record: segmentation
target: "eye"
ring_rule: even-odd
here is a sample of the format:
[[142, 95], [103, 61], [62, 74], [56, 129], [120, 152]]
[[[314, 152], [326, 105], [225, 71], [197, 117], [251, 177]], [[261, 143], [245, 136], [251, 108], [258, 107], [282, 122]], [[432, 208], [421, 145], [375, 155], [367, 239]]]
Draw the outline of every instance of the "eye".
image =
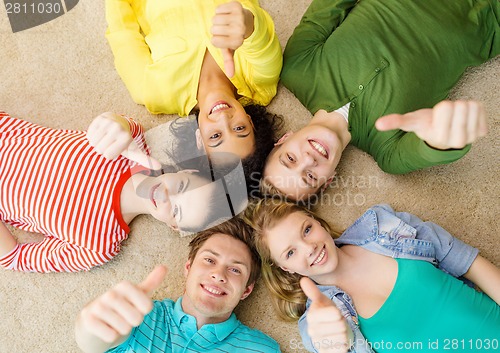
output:
[[238, 126], [233, 129], [233, 130], [237, 132], [241, 132], [245, 130], [245, 126]]
[[237, 274], [241, 274], [241, 271], [239, 269], [235, 268], [231, 268], [230, 271]]
[[215, 262], [210, 258], [204, 258], [204, 259], [207, 263], [214, 264]]
[[175, 205], [172, 211], [172, 216], [173, 218], [177, 218], [177, 216], [179, 213], [179, 209], [177, 205]]
[[306, 174], [309, 179], [316, 181], [317, 179], [314, 174], [310, 173], [312, 172], [307, 172]]
[[289, 250], [286, 255], [286, 257], [287, 259], [291, 257], [292, 255], [293, 257], [294, 251], [295, 250]]
[[291, 155], [287, 153], [286, 156], [287, 159], [291, 162], [295, 162], [295, 160]]
[[305, 236], [309, 235], [310, 232], [312, 227], [313, 226], [309, 225], [307, 226], [306, 226], [304, 230], [304, 234]]
[[185, 183], [183, 182], [185, 181], [181, 181], [178, 188], [178, 193], [181, 193], [183, 191]]
[[221, 134], [220, 133], [216, 133], [212, 135], [209, 137], [209, 139], [214, 140], [220, 138]]

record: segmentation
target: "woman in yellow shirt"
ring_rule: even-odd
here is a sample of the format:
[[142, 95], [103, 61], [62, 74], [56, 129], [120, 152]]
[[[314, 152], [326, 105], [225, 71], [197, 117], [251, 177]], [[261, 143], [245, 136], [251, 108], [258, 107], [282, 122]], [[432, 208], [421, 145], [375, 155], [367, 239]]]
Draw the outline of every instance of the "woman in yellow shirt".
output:
[[[108, 24], [106, 35], [114, 55], [116, 68], [135, 102], [142, 104], [152, 113], [188, 115], [197, 110], [199, 128], [196, 132], [196, 139], [199, 145], [203, 145], [208, 155], [213, 151], [233, 152], [244, 160], [257, 152], [266, 157], [274, 141], [273, 125], [275, 116], [253, 105], [266, 106], [275, 95], [282, 65], [282, 52], [271, 17], [258, 4], [258, 0], [244, 0], [228, 2], [224, 0], [106, 0], [106, 16]], [[260, 163], [254, 164], [253, 168], [260, 169]], [[249, 111], [262, 116], [258, 117], [247, 113]]]

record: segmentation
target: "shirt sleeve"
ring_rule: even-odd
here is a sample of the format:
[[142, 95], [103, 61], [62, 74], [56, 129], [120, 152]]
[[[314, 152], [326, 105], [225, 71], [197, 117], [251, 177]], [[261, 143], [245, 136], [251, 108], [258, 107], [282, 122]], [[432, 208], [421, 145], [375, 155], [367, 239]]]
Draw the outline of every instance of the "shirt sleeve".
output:
[[285, 61], [290, 60], [300, 60], [300, 58], [311, 57], [312, 52], [321, 47], [335, 30], [340, 25], [357, 2], [357, 0], [314, 0], [308, 8], [292, 35], [288, 41], [285, 50]]
[[139, 104], [144, 104], [143, 97], [144, 73], [148, 65], [152, 63], [151, 53], [143, 35], [135, 13], [129, 0], [106, 0], [105, 4], [106, 18], [108, 25], [106, 36], [114, 56], [116, 70], [124, 82], [134, 101]]
[[104, 255], [79, 246], [62, 241], [54, 237], [46, 237], [43, 241], [36, 243], [30, 243], [18, 244], [11, 252], [0, 259], [0, 265], [7, 269], [19, 271], [47, 273], [50, 272], [77, 272], [83, 270], [88, 270], [92, 267], [102, 265], [108, 261], [117, 254], [110, 254]]
[[416, 239], [430, 242], [435, 250], [435, 258], [439, 268], [455, 277], [459, 277], [467, 272], [477, 256], [479, 251], [475, 248], [467, 244], [453, 236], [443, 228], [432, 222], [425, 222], [416, 216], [405, 212], [394, 212], [388, 205], [378, 206], [391, 213], [412, 227], [416, 229]]
[[390, 143], [385, 144], [385, 146], [375, 153], [374, 156], [380, 168], [387, 173], [396, 174], [403, 174], [441, 164], [445, 164], [453, 162], [461, 158], [469, 151], [471, 146], [468, 145], [461, 149], [440, 150], [430, 147], [413, 132], [405, 132], [401, 131], [399, 135], [396, 135]]
[[143, 126], [131, 118], [124, 116], [124, 117], [127, 121], [128, 122], [131, 135], [135, 142], [143, 152], [149, 155], [151, 154], [151, 150], [147, 144], [146, 141], [145, 136], [145, 132]]

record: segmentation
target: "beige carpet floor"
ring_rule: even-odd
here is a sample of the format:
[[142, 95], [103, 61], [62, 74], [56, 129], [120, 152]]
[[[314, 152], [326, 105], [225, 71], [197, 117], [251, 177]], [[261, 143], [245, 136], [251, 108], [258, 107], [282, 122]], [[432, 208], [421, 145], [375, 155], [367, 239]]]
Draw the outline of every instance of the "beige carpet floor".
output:
[[[370, 156], [349, 146], [340, 167], [337, 186], [330, 191], [319, 212], [338, 227], [346, 227], [371, 205], [384, 202], [401, 211], [409, 211], [425, 219], [437, 222], [459, 238], [479, 248], [484, 256], [500, 267], [499, 202], [499, 152], [500, 60], [499, 58], [467, 72], [452, 94], [453, 98], [483, 100], [490, 117], [489, 134], [474, 145], [470, 153], [457, 163], [401, 176], [391, 176], [380, 171]], [[0, 108], [14, 116], [55, 128], [86, 129], [92, 118], [105, 111], [125, 113], [136, 118], [148, 129], [169, 121], [172, 116], [152, 116], [143, 107], [134, 104], [114, 69], [112, 54], [104, 38], [105, 24], [103, 0], [82, 0], [75, 8], [65, 15], [47, 24], [14, 34], [9, 25], [4, 7], [0, 5]], [[85, 273], [41, 274], [0, 271], [0, 353], [63, 352], [78, 352], [73, 335], [73, 322], [80, 308], [88, 301], [123, 279], [139, 281], [158, 263], [169, 265], [170, 273], [162, 288], [154, 293], [154, 298], [177, 297], [182, 294], [184, 282], [181, 269], [186, 257], [189, 238], [182, 238], [152, 218], [144, 216], [133, 221], [131, 235], [124, 244], [122, 253], [109, 263]], [[272, 336], [281, 344], [283, 352], [300, 352], [300, 338], [296, 325], [280, 322], [274, 315], [264, 288], [260, 284], [255, 293], [238, 307], [237, 314], [244, 323], [258, 328]], [[311, 0], [262, 0], [261, 5], [268, 10], [274, 19], [283, 46]], [[310, 115], [286, 89], [282, 87], [270, 107], [272, 111], [285, 116], [287, 128], [299, 128], [307, 122]], [[21, 241], [37, 240], [39, 236], [13, 231]]]

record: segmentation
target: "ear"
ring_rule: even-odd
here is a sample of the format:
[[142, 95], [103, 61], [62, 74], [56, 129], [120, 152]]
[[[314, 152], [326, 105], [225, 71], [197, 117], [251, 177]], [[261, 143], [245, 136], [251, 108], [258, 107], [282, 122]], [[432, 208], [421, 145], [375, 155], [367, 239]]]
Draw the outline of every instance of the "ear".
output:
[[191, 261], [189, 260], [185, 263], [184, 268], [184, 274], [186, 278], [188, 274], [191, 266]]
[[244, 300], [246, 298], [250, 295], [254, 288], [255, 283], [251, 283], [253, 284], [248, 285], [242, 295], [240, 299], [240, 300]]
[[287, 267], [280, 266], [280, 267], [283, 271], [288, 272], [291, 274], [292, 274], [296, 273], [292, 271], [286, 268]]
[[195, 132], [196, 144], [199, 151], [203, 151], [205, 150], [204, 145], [201, 134], [199, 127]]
[[288, 137], [290, 137], [293, 133], [293, 131], [290, 131], [286, 133], [273, 145], [278, 146], [284, 143]]
[[332, 182], [336, 174], [336, 171], [334, 171], [333, 175], [327, 179], [327, 180], [323, 186], [321, 187], [321, 191], [323, 191], [327, 189], [327, 188]]

